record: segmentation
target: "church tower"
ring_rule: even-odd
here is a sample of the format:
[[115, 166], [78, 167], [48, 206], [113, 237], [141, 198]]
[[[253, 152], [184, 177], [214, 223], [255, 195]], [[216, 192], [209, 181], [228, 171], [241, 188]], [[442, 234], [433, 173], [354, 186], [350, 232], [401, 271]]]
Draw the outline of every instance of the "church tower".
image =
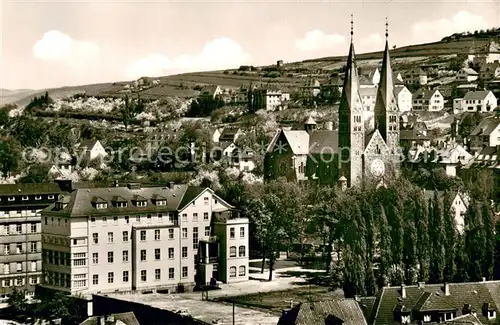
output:
[[363, 167], [363, 156], [365, 136], [363, 112], [363, 108], [361, 98], [359, 92], [360, 85], [359, 84], [353, 41], [353, 19], [351, 14], [351, 42], [346, 67], [343, 88], [339, 108], [339, 129], [338, 136], [339, 154], [341, 174], [346, 178], [348, 186], [356, 186], [361, 185], [362, 181]]
[[382, 66], [379, 86], [377, 92], [375, 107], [375, 129], [378, 129], [388, 148], [391, 155], [397, 155], [399, 151], [399, 110], [396, 99], [394, 95], [393, 74], [391, 67], [388, 40], [388, 24], [386, 20], [386, 40]]

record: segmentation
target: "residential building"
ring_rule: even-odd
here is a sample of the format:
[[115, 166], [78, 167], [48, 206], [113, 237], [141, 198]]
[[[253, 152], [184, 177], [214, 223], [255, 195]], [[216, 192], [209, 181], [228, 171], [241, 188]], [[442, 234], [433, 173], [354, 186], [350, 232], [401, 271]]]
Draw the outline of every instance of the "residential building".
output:
[[228, 142], [233, 143], [231, 142], [236, 142], [239, 137], [243, 135], [244, 135], [244, 133], [242, 129], [238, 127], [226, 127], [224, 128], [223, 128], [216, 142], [217, 143], [224, 142]]
[[[205, 285], [208, 278], [226, 282], [243, 281], [248, 280], [248, 219], [240, 218], [238, 212], [210, 189], [171, 184], [167, 187], [143, 187], [139, 184], [129, 184], [125, 187], [77, 189], [42, 211], [43, 284], [45, 288], [67, 292], [87, 294], [101, 292], [167, 290], [171, 292], [181, 292], [197, 285]], [[221, 221], [215, 213], [225, 213], [227, 220]], [[233, 260], [233, 245], [237, 244], [238, 254]], [[211, 243], [209, 255], [206, 250], [205, 242]], [[211, 268], [211, 273], [207, 271], [207, 263]], [[233, 268], [237, 263], [236, 275]], [[231, 263], [226, 260], [229, 254]]]
[[277, 325], [317, 325], [321, 324], [332, 325], [368, 325], [359, 304], [355, 299], [333, 299], [329, 300], [310, 302], [306, 302], [300, 303], [293, 307], [287, 310], [283, 310], [282, 315]]
[[473, 129], [469, 137], [469, 145], [471, 150], [478, 152], [485, 147], [495, 147], [500, 146], [500, 117], [496, 116], [492, 116], [482, 119], [478, 126]]
[[462, 68], [457, 72], [456, 77], [456, 81], [460, 83], [469, 83], [477, 80], [479, 75], [478, 74], [474, 69], [470, 68]]
[[42, 250], [40, 214], [41, 210], [55, 202], [62, 191], [60, 186], [54, 182], [44, 184], [0, 184], [0, 241], [1, 245], [0, 258], [0, 264], [2, 268], [0, 274], [0, 296], [4, 297], [10, 294], [14, 289], [25, 290], [30, 294], [34, 293], [35, 286], [40, 283], [42, 266], [41, 255]]
[[320, 82], [316, 79], [310, 79], [309, 78], [301, 88], [303, 98], [304, 97], [314, 97], [318, 96], [321, 91], [321, 86]]
[[442, 111], [444, 108], [444, 98], [440, 91], [436, 89], [432, 90], [426, 89], [419, 89], [413, 95], [413, 107], [412, 107], [414, 111]]
[[465, 283], [426, 284], [422, 282], [417, 285], [390, 287], [383, 287], [378, 294], [374, 304], [369, 318], [373, 320], [372, 325], [439, 323], [449, 321], [458, 320], [463, 316], [477, 318], [483, 324], [493, 324], [499, 320], [500, 302], [500, 281], [482, 281], [484, 282]]
[[500, 169], [500, 146], [493, 147], [485, 147], [476, 151], [476, 155], [472, 163], [467, 167], [471, 168], [492, 169]]
[[405, 85], [396, 85], [394, 88], [394, 95], [396, 99], [399, 110], [402, 113], [411, 111], [412, 107], [412, 94]]
[[99, 140], [88, 140], [83, 142], [78, 146], [79, 150], [83, 150], [83, 152], [78, 152], [78, 157], [83, 154], [83, 158], [84, 157], [90, 161], [91, 161], [100, 157], [102, 158], [107, 156], [108, 154], [103, 146]]
[[479, 72], [479, 78], [486, 81], [488, 80], [492, 80], [500, 77], [500, 61], [496, 61], [492, 63], [483, 64], [480, 69]]
[[453, 109], [454, 113], [471, 112], [491, 112], [497, 108], [497, 99], [494, 94], [490, 91], [474, 91], [466, 93], [464, 97], [460, 98], [454, 99], [453, 105]]
[[286, 91], [282, 91], [281, 89], [276, 89], [272, 87], [263, 90], [263, 94], [265, 99], [265, 109], [268, 111], [272, 111], [281, 110], [287, 108], [287, 102], [290, 101], [290, 93]]
[[424, 71], [424, 70], [419, 67], [407, 71], [404, 75], [404, 83], [409, 84], [426, 85], [428, 81], [427, 75]]
[[473, 63], [477, 65], [482, 65], [495, 62], [500, 60], [500, 44], [499, 44], [492, 40], [490, 40], [485, 46], [481, 48], [476, 50], [471, 48], [472, 52], [468, 57], [468, 61]]
[[[451, 197], [451, 202], [450, 213], [454, 215], [454, 221], [456, 229], [460, 234], [464, 234], [465, 224], [464, 220], [470, 200], [469, 194], [462, 192], [451, 192], [450, 199]], [[434, 199], [435, 191], [424, 190], [427, 199]], [[439, 198], [442, 202], [446, 194], [444, 191], [438, 191], [437, 194]]]
[[208, 86], [204, 86], [200, 91], [200, 97], [205, 98], [209, 98], [214, 99], [218, 96], [222, 95], [224, 93], [223, 92], [222, 88], [218, 85], [210, 85]]

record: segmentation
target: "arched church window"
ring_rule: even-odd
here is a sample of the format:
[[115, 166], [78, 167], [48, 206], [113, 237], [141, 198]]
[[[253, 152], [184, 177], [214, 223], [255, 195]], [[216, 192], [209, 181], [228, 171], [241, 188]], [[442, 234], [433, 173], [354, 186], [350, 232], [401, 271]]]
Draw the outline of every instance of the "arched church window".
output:
[[376, 154], [381, 154], [381, 151], [379, 146], [377, 143], [376, 148]]

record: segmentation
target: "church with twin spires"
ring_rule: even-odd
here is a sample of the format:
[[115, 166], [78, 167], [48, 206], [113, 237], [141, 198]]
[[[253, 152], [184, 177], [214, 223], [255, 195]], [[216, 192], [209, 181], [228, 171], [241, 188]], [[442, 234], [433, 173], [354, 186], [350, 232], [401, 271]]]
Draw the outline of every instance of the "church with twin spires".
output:
[[400, 165], [401, 153], [399, 145], [399, 110], [394, 94], [393, 75], [390, 62], [388, 39], [388, 25], [386, 21], [386, 41], [379, 84], [377, 88], [374, 117], [374, 129], [367, 129], [363, 113], [368, 109], [363, 104], [360, 94], [360, 84], [356, 62], [353, 38], [353, 22], [351, 18], [351, 38], [338, 114], [338, 131], [328, 127], [317, 131], [315, 122], [310, 116], [300, 130], [279, 129], [267, 149], [264, 165], [265, 179], [274, 179], [282, 177], [298, 181], [316, 181], [323, 184], [338, 184], [343, 187], [360, 186], [365, 182], [383, 183], [397, 175]]
[[359, 91], [360, 87], [353, 40], [353, 22], [351, 19], [351, 40], [339, 109], [338, 136], [338, 148], [339, 152], [341, 181], [347, 182], [347, 186], [360, 186], [364, 180], [371, 179], [381, 182], [395, 176], [399, 169], [401, 154], [399, 143], [399, 110], [394, 94], [393, 75], [390, 60], [388, 40], [388, 25], [386, 21], [386, 39], [379, 84], [376, 97], [374, 117], [375, 125], [373, 130], [366, 130], [363, 111], [367, 110], [363, 105]]

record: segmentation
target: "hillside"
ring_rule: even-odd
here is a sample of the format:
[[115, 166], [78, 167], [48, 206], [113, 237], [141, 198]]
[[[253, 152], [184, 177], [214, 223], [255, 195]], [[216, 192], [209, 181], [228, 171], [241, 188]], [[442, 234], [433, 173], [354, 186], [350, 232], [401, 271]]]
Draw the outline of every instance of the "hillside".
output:
[[[105, 97], [124, 97], [126, 94], [152, 100], [163, 99], [171, 97], [178, 98], [191, 98], [198, 95], [200, 86], [211, 84], [216, 84], [226, 88], [235, 88], [252, 83], [270, 83], [293, 87], [303, 83], [305, 77], [313, 75], [319, 79], [327, 79], [332, 72], [338, 71], [345, 64], [346, 56], [335, 56], [319, 58], [284, 64], [280, 69], [280, 76], [266, 77], [266, 69], [273, 71], [271, 66], [256, 69], [252, 71], [240, 71], [236, 68], [231, 70], [189, 73], [167, 76], [156, 78], [160, 84], [142, 89], [126, 90], [130, 82], [105, 83], [48, 89], [47, 90], [52, 98], [59, 98], [78, 93], [85, 93], [90, 96]], [[447, 37], [437, 42], [413, 45], [396, 48], [390, 51], [393, 62], [394, 69], [405, 69], [413, 66], [444, 62], [457, 55], [465, 55], [472, 51], [481, 51], [486, 47], [490, 39], [498, 42], [500, 38], [500, 29], [477, 34], [455, 34]], [[46, 90], [24, 90], [14, 91], [2, 90], [0, 94], [1, 104], [14, 103], [20, 106], [26, 105], [32, 97], [42, 95]], [[378, 65], [382, 57], [382, 51], [357, 54], [358, 66], [362, 67], [366, 66], [370, 67]]]

